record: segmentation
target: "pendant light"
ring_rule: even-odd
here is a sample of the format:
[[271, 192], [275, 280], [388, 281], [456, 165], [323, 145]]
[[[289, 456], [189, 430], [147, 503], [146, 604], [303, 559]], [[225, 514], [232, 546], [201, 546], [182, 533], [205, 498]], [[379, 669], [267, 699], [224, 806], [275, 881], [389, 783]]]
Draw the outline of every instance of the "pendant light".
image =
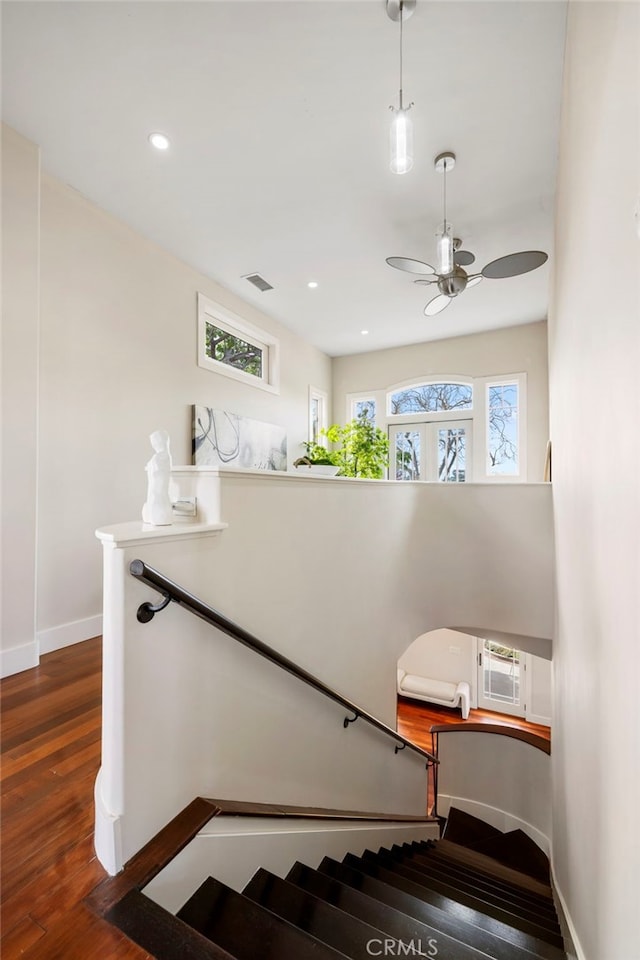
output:
[[443, 175], [443, 222], [439, 227], [436, 233], [436, 267], [435, 272], [442, 277], [449, 274], [454, 270], [454, 240], [451, 225], [447, 220], [446, 207], [446, 180], [447, 172], [453, 169], [455, 165], [455, 155], [450, 152], [445, 152], [436, 157], [435, 164], [435, 170]]
[[413, 127], [409, 111], [414, 104], [410, 103], [406, 108], [403, 102], [403, 21], [411, 16], [415, 8], [416, 0], [387, 0], [386, 8], [389, 18], [399, 22], [399, 37], [400, 41], [399, 60], [399, 108], [390, 107], [393, 113], [390, 134], [390, 168], [393, 173], [402, 174], [409, 172], [413, 166]]

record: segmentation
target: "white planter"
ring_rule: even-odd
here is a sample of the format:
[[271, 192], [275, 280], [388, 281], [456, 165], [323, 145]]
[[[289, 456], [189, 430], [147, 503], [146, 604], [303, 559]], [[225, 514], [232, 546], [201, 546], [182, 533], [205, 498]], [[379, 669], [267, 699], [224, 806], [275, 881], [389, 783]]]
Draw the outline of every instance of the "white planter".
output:
[[309, 465], [300, 465], [295, 468], [297, 472], [303, 475], [320, 476], [327, 476], [331, 477], [336, 476], [339, 471], [339, 466], [319, 464], [313, 464]]

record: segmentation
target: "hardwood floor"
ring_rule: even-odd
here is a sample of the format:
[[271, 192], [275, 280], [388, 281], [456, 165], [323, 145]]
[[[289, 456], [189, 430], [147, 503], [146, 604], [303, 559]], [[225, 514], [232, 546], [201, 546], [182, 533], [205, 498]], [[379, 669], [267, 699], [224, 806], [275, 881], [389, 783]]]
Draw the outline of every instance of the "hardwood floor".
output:
[[[447, 723], [453, 724], [462, 722], [460, 710], [442, 707], [400, 697], [398, 701], [397, 715], [398, 731], [424, 749], [432, 751], [432, 743], [430, 732], [431, 725]], [[506, 725], [529, 731], [538, 735], [550, 742], [551, 738], [550, 727], [531, 723], [523, 719], [485, 710], [472, 709], [468, 718], [470, 722]]]
[[106, 875], [93, 850], [93, 788], [100, 760], [101, 712], [101, 637], [44, 656], [39, 667], [7, 678], [0, 683], [2, 720], [1, 749], [2, 873], [0, 889], [2, 928], [0, 951], [3, 960], [82, 960], [91, 957], [143, 960], [150, 956], [86, 908], [81, 901]]
[[[86, 960], [89, 956], [105, 960], [149, 960], [150, 955], [96, 915], [82, 901], [106, 876], [93, 850], [93, 788], [100, 761], [101, 711], [101, 637], [43, 656], [40, 666], [0, 681], [2, 728], [0, 743], [1, 756], [2, 870], [0, 889], [2, 928], [0, 951], [3, 960]], [[398, 708], [398, 731], [426, 749], [431, 750], [430, 724], [460, 721], [460, 712], [401, 699]], [[473, 710], [471, 716], [474, 721], [504, 722], [503, 715]], [[549, 729], [508, 718], [509, 722], [548, 736]]]

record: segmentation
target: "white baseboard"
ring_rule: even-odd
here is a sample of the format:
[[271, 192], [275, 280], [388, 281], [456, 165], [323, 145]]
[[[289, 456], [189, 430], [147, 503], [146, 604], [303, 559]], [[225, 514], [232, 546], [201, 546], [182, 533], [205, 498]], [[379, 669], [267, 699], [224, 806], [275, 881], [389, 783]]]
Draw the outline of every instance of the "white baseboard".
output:
[[469, 799], [438, 794], [438, 816], [447, 816], [450, 807], [454, 806], [463, 811], [477, 817], [504, 832], [520, 829], [536, 843], [545, 854], [549, 857], [550, 843], [548, 837], [533, 825], [501, 809]]
[[39, 646], [40, 655], [46, 654], [100, 635], [102, 634], [102, 615], [91, 617], [62, 624], [56, 627], [38, 632], [36, 636]]
[[[561, 890], [558, 885], [555, 873], [552, 858], [550, 864], [551, 871], [552, 887], [560, 908], [559, 913], [560, 924], [565, 940], [565, 946], [569, 960], [588, 960], [582, 947], [572, 920], [564, 897]], [[572, 944], [567, 944], [567, 931]]]
[[0, 677], [4, 678], [34, 667], [38, 665], [39, 661], [39, 650], [37, 641], [34, 640], [24, 645], [2, 650], [0, 652]]

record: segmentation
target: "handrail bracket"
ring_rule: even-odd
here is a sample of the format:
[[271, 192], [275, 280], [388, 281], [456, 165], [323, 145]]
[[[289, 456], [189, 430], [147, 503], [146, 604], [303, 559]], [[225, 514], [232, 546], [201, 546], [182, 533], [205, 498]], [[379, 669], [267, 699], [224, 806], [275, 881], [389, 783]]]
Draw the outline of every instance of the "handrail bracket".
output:
[[165, 592], [163, 595], [163, 600], [156, 604], [145, 602], [139, 606], [136, 614], [137, 620], [141, 623], [147, 623], [151, 621], [155, 615], [157, 613], [165, 609], [171, 601], [171, 596]]

